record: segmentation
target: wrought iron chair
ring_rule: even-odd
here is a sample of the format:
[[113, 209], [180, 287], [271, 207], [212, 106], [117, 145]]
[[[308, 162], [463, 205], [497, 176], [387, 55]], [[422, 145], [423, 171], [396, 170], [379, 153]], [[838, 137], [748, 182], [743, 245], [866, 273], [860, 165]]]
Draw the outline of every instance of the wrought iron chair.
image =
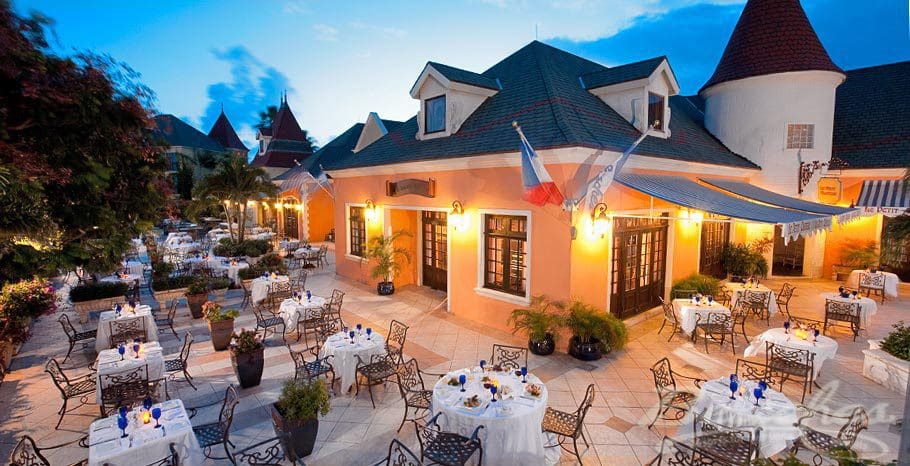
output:
[[843, 322], [848, 323], [853, 334], [853, 341], [855, 341], [861, 328], [861, 309], [858, 302], [846, 302], [828, 299], [825, 304], [825, 316], [822, 333], [826, 334], [829, 322]]
[[[798, 452], [799, 448], [805, 448], [815, 453], [814, 458], [815, 464], [820, 464], [822, 456], [829, 456], [833, 449], [851, 449], [861, 431], [867, 429], [869, 424], [869, 418], [863, 406], [855, 406], [847, 416], [831, 414], [800, 405], [799, 409], [804, 413], [798, 418], [797, 427], [800, 431], [800, 436], [794, 444], [793, 449], [794, 453]], [[835, 434], [828, 434], [809, 426], [804, 423], [807, 419], [815, 417], [823, 418], [827, 421], [844, 421]]]
[[179, 338], [174, 327], [174, 319], [175, 319], [179, 300], [173, 299], [165, 318], [156, 318], [155, 323], [158, 329], [158, 333], [160, 334], [164, 332], [166, 328], [170, 329], [175, 338]]
[[871, 298], [874, 294], [878, 294], [882, 303], [884, 302], [885, 298], [885, 292], [884, 292], [886, 276], [882, 273], [860, 273], [859, 288], [860, 293], [865, 292], [867, 296]]
[[771, 292], [765, 291], [743, 290], [742, 294], [737, 304], [740, 302], [745, 302], [751, 314], [760, 319], [766, 320], [766, 324], [770, 326], [770, 312]]
[[660, 450], [657, 456], [645, 465], [648, 466], [709, 466], [715, 464], [708, 459], [708, 461], [701, 461], [699, 452], [696, 451], [695, 447], [678, 440], [666, 436], [662, 438]]
[[290, 272], [290, 282], [292, 289], [302, 293], [305, 292], [306, 288], [305, 286], [307, 281], [308, 273], [304, 268], [298, 268]]
[[391, 320], [387, 341], [386, 339], [386, 351], [395, 358], [397, 364], [403, 363], [403, 350], [406, 340], [407, 332], [410, 327], [397, 320]]
[[343, 300], [345, 293], [339, 290], [335, 289], [324, 307], [324, 315], [328, 318], [336, 320], [339, 324], [343, 326], [341, 315], [341, 311]]
[[[676, 377], [693, 381], [694, 385], [699, 388], [705, 380], [681, 374], [672, 369], [669, 359], [665, 357], [653, 365], [650, 369], [653, 375], [655, 386], [659, 400], [658, 410], [648, 428], [652, 428], [658, 419], [679, 420], [690, 410], [693, 402], [698, 397], [694, 393], [678, 389]], [[671, 410], [675, 413], [671, 418], [668, 414]]]
[[323, 344], [324, 345], [328, 338], [338, 333], [342, 330], [342, 323], [334, 319], [328, 318], [325, 314], [323, 317], [315, 326], [315, 337], [316, 341], [315, 348], [320, 351]]
[[267, 299], [268, 306], [273, 312], [278, 310], [283, 301], [292, 297], [293, 293], [292, 289], [292, 285], [289, 280], [288, 282], [277, 282], [272, 284], [269, 288]]
[[422, 462], [421, 459], [397, 439], [393, 439], [389, 446], [388, 455], [383, 459], [373, 465], [374, 466], [422, 466]]
[[808, 350], [795, 349], [770, 342], [766, 342], [766, 363], [772, 375], [779, 379], [780, 390], [782, 391], [784, 382], [795, 379], [803, 383], [801, 402], [804, 401], [807, 389], [811, 394], [814, 381], [814, 358], [815, 354]]
[[[574, 454], [581, 465], [582, 461], [577, 442], [579, 435], [587, 447], [590, 447], [584, 434], [584, 421], [586, 414], [592, 405], [595, 394], [595, 387], [593, 383], [587, 387], [585, 396], [579, 406], [574, 413], [566, 412], [547, 407], [545, 413], [542, 423], [542, 430], [547, 433], [551, 433], [557, 435], [557, 443], [563, 450]], [[564, 443], [572, 438], [573, 450], [569, 450]]]
[[659, 297], [663, 311], [663, 321], [658, 332], [659, 335], [667, 324], [672, 325], [672, 329], [671, 334], [667, 341], [671, 341], [674, 336], [680, 328], [680, 324], [675, 313], [672, 303], [664, 301], [663, 298]]
[[365, 381], [369, 393], [372, 406], [375, 410], [375, 403], [372, 390], [372, 386], [385, 383], [396, 376], [399, 360], [391, 353], [388, 352], [384, 354], [371, 355], [369, 363], [364, 362], [360, 355], [354, 354], [357, 361], [355, 372], [357, 379], [355, 383], [355, 398], [359, 393], [359, 387], [363, 384], [361, 380]]
[[513, 371], [518, 370], [522, 367], [527, 367], [528, 355], [528, 348], [510, 346], [506, 345], [494, 344], [492, 348], [492, 353], [490, 359], [490, 365], [493, 367], [499, 366], [502, 370], [509, 371]]
[[140, 405], [147, 397], [156, 401], [160, 401], [159, 388], [164, 379], [149, 380], [147, 364], [129, 370], [112, 374], [103, 374], [98, 376], [101, 389], [101, 414], [105, 417], [122, 406], [131, 407]]
[[718, 290], [718, 294], [715, 297], [715, 301], [724, 306], [730, 306], [732, 302], [732, 294], [727, 288], [723, 287]]
[[328, 265], [328, 261], [327, 257], [328, 247], [325, 245], [321, 245], [317, 257], [317, 264], [320, 268], [326, 265]]
[[251, 285], [252, 280], [248, 280], [240, 279], [239, 284], [243, 292], [243, 297], [240, 305], [241, 309], [245, 309], [249, 306], [253, 306], [252, 298], [251, 293]]
[[[234, 465], [265, 466], [280, 466], [288, 463], [285, 451], [292, 455], [293, 450], [285, 447], [288, 441], [288, 434], [282, 434], [259, 442], [238, 451], [233, 452], [232, 461]], [[300, 461], [296, 458], [292, 458], [292, 461]]]
[[304, 338], [304, 343], [308, 346], [307, 334], [315, 330], [318, 325], [323, 321], [324, 313], [324, 308], [316, 308], [314, 309], [307, 309], [303, 315], [299, 314], [295, 327], [295, 329], [298, 335], [296, 340], [299, 342], [301, 338]]
[[[51, 466], [49, 460], [45, 457], [43, 452], [54, 450], [77, 443], [81, 446], [85, 445], [87, 437], [84, 437], [60, 444], [46, 447], [38, 447], [35, 441], [28, 435], [23, 435], [19, 440], [10, 455], [8, 465], [13, 466]], [[80, 466], [88, 464], [88, 459], [84, 459], [69, 466]]]
[[127, 302], [132, 301], [138, 303], [140, 300], [141, 290], [140, 279], [135, 279], [130, 283], [124, 297]]
[[421, 451], [421, 461], [430, 460], [432, 464], [439, 464], [449, 466], [464, 465], [472, 458], [475, 452], [479, 454], [477, 464], [482, 466], [483, 456], [483, 449], [478, 433], [484, 426], [480, 425], [475, 428], [470, 438], [456, 433], [443, 431], [437, 421], [444, 414], [440, 412], [433, 417], [425, 426], [415, 421], [414, 423]]
[[272, 313], [270, 309], [263, 305], [253, 305], [253, 311], [256, 317], [256, 326], [255, 331], [259, 331], [261, 329], [263, 333], [262, 339], [265, 340], [269, 332], [277, 333], [277, 327], [281, 328], [281, 339], [286, 342], [285, 331], [286, 333], [286, 324], [282, 318]]
[[165, 371], [168, 373], [171, 380], [176, 380], [175, 377], [178, 373], [182, 373], [187, 383], [196, 391], [196, 388], [192, 381], [194, 379], [188, 372], [188, 360], [194, 339], [193, 335], [189, 332], [186, 332], [183, 345], [180, 353], [177, 358], [167, 359], [164, 361], [165, 365]]
[[136, 318], [116, 319], [109, 322], [110, 334], [110, 347], [115, 348], [121, 343], [126, 344], [135, 340], [146, 341], [147, 337], [145, 322], [145, 318], [141, 317], [134, 317]]
[[781, 291], [775, 296], [776, 303], [779, 309], [786, 313], [788, 320], [791, 316], [789, 309], [789, 303], [794, 294], [796, 288], [788, 283], [784, 282], [782, 286]]
[[432, 398], [432, 390], [427, 390], [425, 386], [417, 360], [413, 358], [398, 366], [397, 371], [397, 377], [399, 389], [405, 406], [403, 418], [399, 426], [398, 433], [408, 419], [409, 410], [414, 409], [414, 417], [410, 420], [417, 421], [420, 411], [429, 411]]
[[[233, 455], [229, 447], [235, 447], [230, 440], [230, 428], [233, 421], [234, 409], [239, 402], [239, 398], [235, 388], [229, 385], [225, 392], [224, 399], [219, 414], [218, 421], [193, 427], [194, 433], [206, 457], [215, 460], [227, 459], [234, 463]], [[221, 457], [212, 456], [212, 448], [220, 444], [223, 446], [226, 456]]]
[[740, 380], [747, 380], [757, 382], [763, 380], [770, 386], [772, 386], [776, 383], [771, 370], [767, 364], [743, 359], [737, 359], [735, 366], [735, 372], [738, 376]]
[[52, 358], [45, 364], [45, 371], [49, 373], [55, 385], [60, 392], [63, 400], [62, 407], [58, 410], [59, 420], [54, 429], [58, 429], [67, 411], [67, 405], [70, 399], [79, 398], [80, 404], [74, 410], [90, 402], [89, 395], [96, 391], [95, 376], [94, 372], [71, 378], [63, 371], [56, 359]]
[[709, 312], [697, 316], [695, 328], [693, 335], [696, 343], [700, 332], [704, 339], [705, 352], [708, 353], [708, 341], [711, 340], [718, 342], [721, 350], [729, 335], [733, 353], [736, 354], [735, 341], [735, 326], [736, 322], [733, 315], [729, 315], [717, 312]]
[[721, 464], [733, 466], [750, 466], [753, 460], [758, 458], [759, 454], [758, 450], [761, 427], [757, 427], [754, 431], [750, 429], [736, 429], [709, 420], [697, 412], [694, 417], [694, 437], [693, 444], [696, 449], [722, 462]]
[[62, 362], [65, 364], [72, 351], [77, 343], [95, 339], [97, 334], [97, 330], [81, 331], [83, 332], [77, 331], [66, 314], [61, 314], [58, 320], [67, 336], [69, 345], [67, 353]]
[[[312, 379], [320, 376], [324, 376], [328, 379], [330, 373], [332, 378], [329, 387], [333, 387], [335, 382], [336, 377], [333, 366], [329, 361], [331, 355], [324, 358], [319, 358], [319, 347], [317, 346], [299, 351], [294, 351], [289, 344], [287, 347], [290, 355], [295, 365], [295, 379]], [[306, 353], [315, 354], [315, 359], [311, 361], [306, 360]]]

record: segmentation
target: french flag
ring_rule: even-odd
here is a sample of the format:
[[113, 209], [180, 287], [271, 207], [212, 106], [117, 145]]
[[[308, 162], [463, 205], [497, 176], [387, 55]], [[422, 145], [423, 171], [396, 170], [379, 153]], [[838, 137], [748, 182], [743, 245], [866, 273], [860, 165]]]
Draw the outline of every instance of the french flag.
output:
[[562, 205], [564, 198], [549, 174], [538, 156], [517, 125], [515, 126], [521, 138], [522, 177], [524, 192], [523, 199], [528, 202], [538, 206], [542, 206], [548, 203], [552, 203], [558, 205]]

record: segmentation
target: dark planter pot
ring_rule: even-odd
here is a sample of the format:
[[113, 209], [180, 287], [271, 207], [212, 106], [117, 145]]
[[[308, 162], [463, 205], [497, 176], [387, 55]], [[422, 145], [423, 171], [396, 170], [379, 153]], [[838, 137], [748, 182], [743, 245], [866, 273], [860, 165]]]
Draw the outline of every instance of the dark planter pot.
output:
[[314, 418], [305, 420], [286, 420], [281, 413], [273, 403], [271, 406], [271, 412], [274, 430], [276, 434], [286, 433], [290, 435], [285, 440], [281, 442], [287, 459], [293, 462], [299, 458], [303, 458], [311, 454], [315, 446], [318, 430], [318, 418]]
[[237, 355], [231, 350], [231, 361], [238, 381], [241, 388], [248, 388], [258, 386], [261, 380], [264, 364], [264, 348], [260, 348], [251, 352]]
[[395, 292], [394, 283], [390, 281], [382, 282], [377, 284], [377, 293], [384, 296], [391, 295]]
[[187, 294], [186, 297], [187, 301], [191, 314], [194, 319], [202, 318], [203, 316], [202, 305], [207, 301], [208, 297], [208, 293], [202, 293], [198, 294]]
[[228, 320], [208, 323], [211, 335], [211, 339], [212, 345], [215, 351], [221, 351], [227, 349], [231, 340], [233, 332], [233, 319]]
[[571, 336], [569, 343], [569, 354], [577, 359], [585, 361], [592, 361], [601, 359], [603, 355], [600, 349], [600, 344], [598, 340], [594, 339], [588, 343], [582, 343], [578, 336]]
[[529, 340], [528, 347], [531, 352], [536, 355], [549, 355], [553, 353], [555, 349], [555, 343], [553, 338], [551, 334], [547, 333], [544, 339], [539, 341]]

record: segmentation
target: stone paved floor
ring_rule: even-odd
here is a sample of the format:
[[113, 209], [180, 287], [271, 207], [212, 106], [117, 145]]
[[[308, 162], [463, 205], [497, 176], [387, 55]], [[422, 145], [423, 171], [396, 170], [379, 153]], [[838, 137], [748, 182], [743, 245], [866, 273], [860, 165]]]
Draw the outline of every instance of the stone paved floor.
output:
[[[635, 465], [644, 464], [656, 455], [661, 436], [674, 434], [677, 423], [659, 423], [651, 430], [646, 428], [655, 409], [656, 397], [649, 368], [662, 357], [669, 356], [675, 370], [710, 379], [731, 373], [736, 358], [728, 347], [711, 346], [709, 354], [678, 337], [667, 343], [667, 332], [656, 334], [662, 318], [655, 316], [631, 325], [629, 346], [593, 363], [582, 363], [560, 353], [547, 357], [531, 356], [528, 367], [548, 384], [550, 406], [572, 412], [583, 397], [586, 385], [594, 383], [598, 393], [584, 425], [591, 445], [583, 454], [584, 464]], [[317, 295], [329, 295], [334, 287], [346, 291], [343, 314], [346, 322], [361, 322], [376, 329], [387, 329], [392, 318], [410, 324], [405, 354], [417, 358], [423, 370], [438, 372], [469, 366], [488, 356], [493, 343], [524, 345], [524, 339], [467, 322], [435, 308], [441, 297], [414, 287], [402, 289], [391, 298], [376, 296], [371, 286], [338, 278], [330, 266], [311, 275], [306, 285]], [[92, 403], [65, 417], [60, 430], [53, 430], [61, 397], [42, 367], [49, 357], [65, 354], [65, 342], [55, 316], [39, 319], [33, 326], [33, 337], [23, 347], [5, 381], [0, 386], [0, 457], [6, 458], [17, 436], [28, 432], [42, 445], [58, 444], [82, 436], [99, 409]], [[886, 302], [875, 316], [867, 333], [854, 343], [843, 329], [832, 334], [840, 345], [836, 360], [826, 362], [816, 390], [806, 399], [808, 405], [833, 409], [858, 403], [866, 407], [872, 420], [870, 430], [862, 434], [856, 448], [867, 458], [893, 459], [900, 438], [892, 424], [902, 413], [904, 397], [862, 377], [862, 352], [867, 338], [880, 338], [907, 312], [910, 288], [902, 286], [900, 299]], [[365, 391], [357, 398], [347, 394], [333, 398], [331, 412], [320, 421], [316, 452], [306, 459], [307, 465], [371, 465], [383, 457], [400, 421], [403, 408], [396, 386], [376, 389], [377, 409], [372, 409]], [[266, 350], [266, 366], [261, 386], [242, 391], [232, 431], [233, 442], [240, 448], [274, 435], [267, 408], [277, 398], [281, 382], [295, 369], [285, 347], [278, 341], [270, 341]], [[202, 320], [192, 321], [186, 308], [182, 307], [177, 319], [177, 333], [192, 332], [196, 340], [189, 360], [198, 391], [182, 383], [168, 385], [172, 396], [178, 396], [191, 404], [220, 397], [227, 383], [235, 382], [227, 352], [214, 352], [208, 341], [208, 331]], [[795, 315], [818, 318], [824, 313], [821, 292], [834, 290], [836, 283], [825, 280], [794, 279], [797, 289], [790, 308]], [[67, 464], [88, 455], [85, 449], [70, 447], [57, 450], [49, 456], [52, 464]], [[96, 354], [90, 349], [77, 351], [66, 366], [75, 373], [83, 373]], [[166, 354], [178, 354], [181, 344], [170, 333], [160, 336]], [[416, 449], [417, 444], [413, 428], [406, 425], [397, 438]], [[237, 328], [254, 325], [255, 317], [249, 312], [236, 321]], [[224, 299], [226, 306], [239, 305], [240, 293], [232, 290]], [[194, 424], [215, 419], [217, 407], [194, 419]], [[768, 327], [750, 320], [747, 330], [753, 336]], [[800, 397], [795, 385], [789, 384], [784, 390], [792, 399]], [[572, 465], [574, 459], [564, 453], [561, 462]], [[780, 281], [770, 279], [767, 284], [779, 289]], [[775, 317], [770, 325], [779, 326], [783, 319]], [[737, 342], [739, 356], [746, 344]]]

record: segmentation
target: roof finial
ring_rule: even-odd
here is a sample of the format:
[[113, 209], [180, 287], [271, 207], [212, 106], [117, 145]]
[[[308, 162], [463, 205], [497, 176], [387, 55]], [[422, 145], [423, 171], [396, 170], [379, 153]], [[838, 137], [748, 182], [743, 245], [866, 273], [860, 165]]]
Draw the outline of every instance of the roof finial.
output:
[[222, 100], [221, 102], [221, 112], [223, 115], [224, 111], [224, 105]]

